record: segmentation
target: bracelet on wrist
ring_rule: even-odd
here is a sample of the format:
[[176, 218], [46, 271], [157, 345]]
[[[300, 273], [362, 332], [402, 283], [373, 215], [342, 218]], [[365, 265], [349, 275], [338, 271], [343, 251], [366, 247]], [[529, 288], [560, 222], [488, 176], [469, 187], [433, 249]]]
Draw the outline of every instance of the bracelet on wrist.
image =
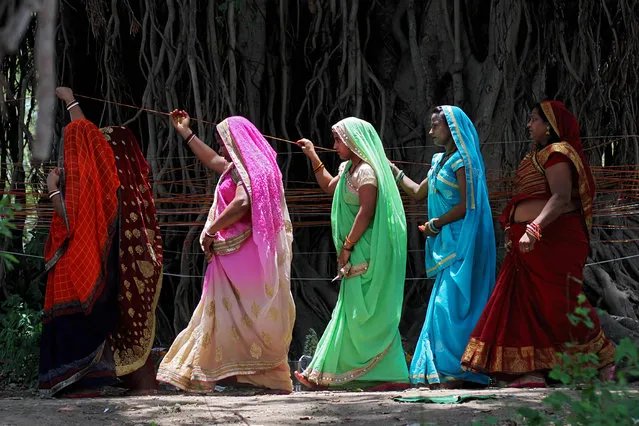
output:
[[66, 107], [67, 111], [69, 111], [73, 108], [79, 106], [79, 102], [75, 99], [68, 103]]
[[215, 236], [214, 234], [210, 234], [208, 231], [204, 230], [204, 234], [208, 237], [210, 238], [214, 238]]
[[398, 185], [400, 183], [405, 175], [404, 171], [400, 170], [395, 179], [395, 181]]
[[324, 163], [322, 162], [320, 162], [313, 170], [313, 172], [314, 174], [321, 170], [321, 169], [325, 167]]
[[50, 192], [48, 196], [48, 197], [51, 201], [56, 195], [60, 195], [61, 191], [60, 190], [56, 190], [51, 192]]
[[533, 237], [534, 238], [538, 241], [540, 241], [542, 237], [541, 232], [541, 228], [537, 223], [533, 222], [530, 223], [526, 225], [526, 233]]
[[354, 249], [354, 245], [348, 246], [347, 245], [346, 241], [342, 246], [343, 250], [349, 251], [353, 251]]
[[436, 227], [434, 222], [436, 218], [433, 218], [429, 220], [429, 226], [433, 232], [438, 233], [441, 231], [441, 228]]
[[185, 138], [184, 142], [187, 146], [196, 136], [194, 132], [192, 132], [187, 138]]
[[431, 221], [429, 221], [425, 223], [426, 228], [427, 228], [434, 234], [439, 234], [441, 230], [437, 230], [432, 227], [435, 225], [432, 225]]

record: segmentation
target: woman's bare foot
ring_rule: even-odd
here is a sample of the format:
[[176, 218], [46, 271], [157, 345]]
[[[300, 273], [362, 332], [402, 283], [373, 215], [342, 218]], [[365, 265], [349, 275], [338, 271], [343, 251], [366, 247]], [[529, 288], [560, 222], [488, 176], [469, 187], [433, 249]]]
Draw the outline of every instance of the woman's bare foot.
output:
[[297, 371], [295, 371], [294, 374], [296, 378], [301, 384], [310, 389], [316, 390], [327, 389], [327, 387], [325, 386], [320, 386], [315, 384], [311, 382], [305, 377], [300, 373]]

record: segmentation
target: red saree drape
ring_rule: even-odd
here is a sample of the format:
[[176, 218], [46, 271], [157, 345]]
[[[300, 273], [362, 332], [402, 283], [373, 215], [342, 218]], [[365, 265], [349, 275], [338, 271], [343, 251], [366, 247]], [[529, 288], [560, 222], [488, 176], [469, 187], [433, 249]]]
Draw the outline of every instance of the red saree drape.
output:
[[[604, 335], [595, 311], [587, 301], [580, 306], [590, 308], [589, 317], [595, 327], [589, 329], [585, 324], [572, 325], [567, 315], [573, 313], [578, 305], [578, 296], [582, 291], [583, 270], [589, 249], [589, 234], [592, 224], [592, 206], [595, 190], [593, 177], [582, 149], [577, 121], [561, 102], [549, 101], [541, 104], [544, 113], [562, 142], [550, 144], [539, 151], [526, 155], [517, 172], [515, 195], [504, 211], [501, 220], [512, 246], [500, 271], [495, 289], [470, 339], [461, 363], [467, 369], [486, 373], [519, 375], [535, 371], [552, 369], [558, 361], [558, 353], [590, 352], [598, 355], [600, 368], [613, 362], [614, 346]], [[543, 230], [543, 237], [531, 252], [521, 253], [518, 246], [519, 240], [525, 232], [526, 224], [513, 223], [511, 219], [517, 203], [530, 198], [549, 199], [551, 195], [545, 176], [544, 167], [550, 156], [555, 153], [565, 156], [576, 172], [577, 180], [574, 184], [581, 200], [582, 210], [562, 215]]]

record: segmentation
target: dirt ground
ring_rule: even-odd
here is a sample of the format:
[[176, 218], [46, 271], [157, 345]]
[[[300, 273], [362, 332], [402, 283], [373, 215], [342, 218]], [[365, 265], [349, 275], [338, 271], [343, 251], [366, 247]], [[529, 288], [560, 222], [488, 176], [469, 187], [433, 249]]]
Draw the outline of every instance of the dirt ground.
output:
[[[547, 389], [516, 390], [512, 389], [493, 389], [477, 391], [450, 390], [432, 391], [421, 389], [411, 389], [403, 392], [340, 392], [336, 391], [296, 392], [290, 395], [263, 395], [247, 392], [237, 394], [222, 392], [201, 396], [178, 393], [170, 393], [154, 396], [105, 397], [90, 399], [42, 399], [27, 391], [21, 396], [6, 392], [0, 393], [0, 425], [53, 425], [57, 426], [86, 425], [207, 425], [213, 424], [246, 425], [304, 425], [309, 424], [398, 425], [422, 425], [427, 424], [450, 425], [466, 425], [491, 417], [501, 419], [500, 424], [516, 424], [515, 410], [520, 407], [545, 409], [540, 401], [553, 390]], [[394, 402], [393, 397], [426, 396], [440, 396], [444, 395], [496, 395], [495, 399], [468, 402], [460, 404], [406, 403]]]

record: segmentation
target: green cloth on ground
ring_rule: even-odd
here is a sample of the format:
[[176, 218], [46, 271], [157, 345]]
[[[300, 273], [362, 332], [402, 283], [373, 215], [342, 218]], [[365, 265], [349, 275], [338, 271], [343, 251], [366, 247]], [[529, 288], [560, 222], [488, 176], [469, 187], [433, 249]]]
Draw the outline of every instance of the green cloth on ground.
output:
[[425, 403], [448, 404], [459, 404], [479, 400], [499, 399], [499, 397], [493, 393], [489, 395], [458, 395], [436, 396], [425, 396], [403, 397], [397, 397], [393, 400], [397, 402], [416, 403]]

